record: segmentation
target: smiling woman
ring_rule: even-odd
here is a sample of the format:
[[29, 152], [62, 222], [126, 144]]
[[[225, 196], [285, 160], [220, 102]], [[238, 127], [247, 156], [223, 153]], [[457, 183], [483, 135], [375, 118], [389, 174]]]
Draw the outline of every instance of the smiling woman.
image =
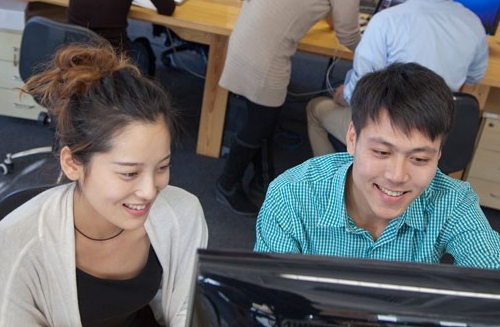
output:
[[62, 171], [71, 182], [51, 189], [36, 197], [4, 218], [0, 224], [0, 245], [3, 250], [0, 279], [7, 282], [0, 290], [0, 326], [159, 326], [184, 326], [191, 281], [190, 271], [194, 270], [196, 249], [207, 245], [207, 229], [202, 208], [196, 196], [169, 184], [170, 174], [171, 144], [176, 135], [175, 112], [165, 91], [153, 81], [141, 75], [140, 71], [126, 58], [116, 54], [111, 45], [81, 45], [73, 44], [59, 50], [44, 72], [34, 76], [26, 83], [24, 91], [40, 99], [56, 119], [56, 138], [54, 144], [54, 154], [59, 158]]

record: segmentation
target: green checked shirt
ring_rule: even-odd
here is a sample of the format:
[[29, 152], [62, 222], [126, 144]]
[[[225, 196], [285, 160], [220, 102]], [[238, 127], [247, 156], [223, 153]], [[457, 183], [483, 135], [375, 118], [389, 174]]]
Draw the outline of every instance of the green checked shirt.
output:
[[255, 251], [266, 252], [283, 252], [322, 255], [431, 263], [438, 263], [445, 252], [453, 256], [457, 265], [500, 269], [500, 235], [492, 229], [479, 205], [477, 196], [468, 183], [451, 178], [438, 171], [428, 187], [421, 196], [414, 200], [404, 213], [391, 221], [376, 242], [369, 232], [357, 226], [348, 214], [345, 206], [344, 189], [347, 173], [353, 161], [353, 157], [346, 153], [337, 153], [311, 159], [285, 172], [273, 181], [270, 186], [257, 220]]

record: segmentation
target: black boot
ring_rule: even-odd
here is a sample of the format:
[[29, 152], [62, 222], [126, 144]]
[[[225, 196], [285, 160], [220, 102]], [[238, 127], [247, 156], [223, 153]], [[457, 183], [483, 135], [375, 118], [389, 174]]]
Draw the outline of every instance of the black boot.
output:
[[248, 166], [252, 159], [258, 151], [260, 147], [252, 147], [247, 145], [235, 138], [231, 146], [223, 172], [217, 181], [216, 186], [216, 197], [217, 201], [231, 208], [233, 212], [241, 215], [254, 216], [258, 213], [259, 208], [249, 200], [247, 195], [244, 191], [242, 185], [242, 179]]
[[254, 174], [250, 182], [249, 187], [249, 191], [250, 195], [258, 201], [262, 202], [265, 197], [269, 184], [275, 177], [274, 154], [273, 147], [273, 143], [272, 136], [264, 141], [259, 151], [257, 152], [252, 161], [254, 169]]

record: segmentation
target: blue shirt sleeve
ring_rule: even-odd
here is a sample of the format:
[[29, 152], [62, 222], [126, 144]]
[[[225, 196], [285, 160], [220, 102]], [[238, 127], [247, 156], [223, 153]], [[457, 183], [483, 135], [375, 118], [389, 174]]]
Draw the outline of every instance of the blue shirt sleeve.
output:
[[353, 68], [347, 73], [344, 88], [344, 97], [348, 103], [349, 103], [355, 87], [360, 78], [366, 74], [382, 69], [388, 65], [388, 58], [386, 42], [385, 38], [387, 34], [387, 24], [377, 18], [377, 16], [374, 16], [368, 25], [359, 44], [354, 54], [353, 64]]

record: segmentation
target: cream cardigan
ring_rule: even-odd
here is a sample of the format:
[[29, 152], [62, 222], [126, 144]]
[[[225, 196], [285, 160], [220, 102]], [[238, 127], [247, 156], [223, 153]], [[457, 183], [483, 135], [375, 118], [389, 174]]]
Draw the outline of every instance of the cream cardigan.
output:
[[[233, 93], [244, 96], [253, 102], [264, 106], [275, 107], [281, 106], [285, 100], [291, 75], [291, 57], [297, 50], [298, 43], [311, 27], [331, 11], [335, 27], [335, 33], [340, 43], [354, 50], [360, 40], [359, 23], [359, 0], [245, 0], [233, 30], [230, 36], [225, 63], [219, 84]], [[332, 38], [335, 37], [332, 31]]]
[[[73, 216], [73, 193], [75, 184], [71, 183], [53, 188], [36, 197], [7, 216], [0, 223], [0, 327], [23, 326], [81, 326], [77, 297]], [[168, 326], [184, 326], [195, 267], [196, 249], [207, 245], [208, 232], [201, 205], [195, 196], [174, 186], [168, 186], [159, 195], [144, 226], [163, 269], [162, 286], [151, 305], [159, 322]]]

